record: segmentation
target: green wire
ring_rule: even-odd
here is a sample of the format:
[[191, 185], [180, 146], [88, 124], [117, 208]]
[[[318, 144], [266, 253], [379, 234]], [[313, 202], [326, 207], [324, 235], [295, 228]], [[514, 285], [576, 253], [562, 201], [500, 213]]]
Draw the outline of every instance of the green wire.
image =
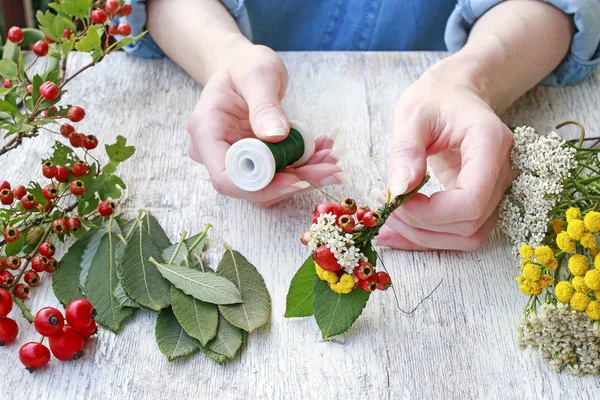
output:
[[280, 171], [286, 167], [292, 164], [301, 158], [305, 149], [304, 141], [302, 135], [295, 129], [291, 128], [290, 133], [286, 139], [277, 143], [272, 143], [264, 142], [273, 154], [276, 165], [276, 172]]

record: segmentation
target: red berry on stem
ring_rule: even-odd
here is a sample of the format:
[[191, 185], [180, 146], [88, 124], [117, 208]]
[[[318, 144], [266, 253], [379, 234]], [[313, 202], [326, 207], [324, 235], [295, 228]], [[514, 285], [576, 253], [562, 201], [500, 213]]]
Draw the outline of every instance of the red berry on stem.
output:
[[8, 30], [7, 36], [8, 40], [14, 43], [19, 43], [23, 41], [24, 39], [24, 35], [22, 29], [18, 27], [14, 26]]
[[18, 270], [21, 266], [22, 263], [20, 257], [16, 256], [13, 255], [8, 257], [5, 262], [6, 268], [13, 270]]
[[58, 182], [67, 182], [69, 178], [69, 170], [67, 167], [63, 166], [58, 166], [57, 168], [57, 172], [55, 178]]
[[115, 206], [114, 203], [109, 200], [105, 200], [100, 203], [98, 207], [98, 211], [101, 216], [107, 217], [113, 214]]
[[34, 196], [30, 193], [28, 193], [20, 199], [20, 201], [24, 208], [27, 210], [31, 209], [37, 206], [37, 201]]
[[69, 230], [74, 233], [76, 233], [80, 231], [81, 229], [81, 223], [79, 219], [77, 218], [71, 218], [67, 221], [69, 228]]
[[24, 275], [24, 282], [30, 286], [35, 286], [39, 285], [40, 281], [40, 278], [37, 272], [33, 270], [27, 270]]
[[22, 284], [17, 284], [13, 290], [13, 294], [18, 298], [22, 300], [25, 300], [29, 295], [29, 288], [27, 285], [20, 283]]
[[52, 230], [55, 234], [60, 235], [64, 234], [64, 233], [68, 232], [68, 225], [67, 220], [63, 218], [58, 218], [60, 219], [55, 219], [52, 224]]
[[365, 212], [371, 211], [369, 207], [363, 206], [359, 208], [358, 207], [356, 214], [357, 222], [362, 224], [363, 223], [364, 215], [367, 213]]
[[76, 196], [79, 196], [85, 193], [85, 187], [84, 183], [80, 180], [75, 180], [70, 183], [70, 184], [69, 188], [71, 193]]
[[87, 135], [83, 143], [83, 147], [88, 150], [91, 150], [96, 148], [98, 144], [98, 142], [97, 138], [93, 135]]
[[125, 37], [130, 35], [132, 31], [131, 27], [128, 23], [124, 22], [122, 22], [118, 24], [117, 28], [119, 35], [124, 36], [126, 36]]
[[373, 267], [371, 263], [363, 261], [361, 261], [358, 266], [354, 268], [354, 275], [360, 280], [365, 280], [371, 277], [375, 272]]
[[83, 298], [77, 298], [70, 302], [66, 309], [65, 314], [67, 323], [77, 331], [82, 331], [89, 327], [89, 325], [93, 322], [96, 315], [96, 311], [91, 303], [87, 300]]
[[57, 198], [58, 194], [58, 190], [53, 184], [49, 184], [43, 188], [43, 196], [48, 200], [52, 200]]
[[48, 261], [46, 265], [45, 266], [45, 271], [48, 273], [54, 273], [58, 267], [58, 262], [52, 257], [48, 257]]
[[0, 259], [0, 273], [4, 272], [5, 270], [5, 262], [1, 257]]
[[9, 182], [7, 181], [0, 181], [0, 190], [5, 189], [11, 189], [11, 186]]
[[380, 290], [387, 290], [391, 285], [391, 279], [388, 273], [384, 272], [385, 271], [381, 271], [376, 273], [378, 280], [377, 289]]
[[330, 271], [337, 271], [342, 268], [333, 254], [330, 249], [323, 245], [322, 245], [313, 253], [312, 257], [315, 263], [320, 267], [325, 270]]
[[120, 7], [117, 13], [117, 16], [121, 17], [125, 16], [129, 16], [132, 12], [132, 7], [128, 4], [124, 4], [124, 5]]
[[108, 18], [105, 11], [100, 9], [95, 9], [97, 10], [92, 11], [91, 16], [92, 22], [95, 24], [104, 24]]
[[44, 35], [44, 39], [47, 43], [52, 44], [56, 42], [48, 36], [46, 35]]
[[13, 302], [11, 294], [6, 290], [4, 289], [0, 289], [0, 318], [4, 318], [5, 317], [9, 314], [13, 307]]
[[114, 36], [118, 35], [119, 34], [118, 30], [118, 26], [116, 25], [111, 25], [108, 31], [109, 35]]
[[13, 195], [14, 193], [15, 198], [19, 199], [26, 195], [27, 193], [27, 192], [26, 188], [22, 185], [19, 185], [12, 189]]
[[69, 140], [71, 145], [75, 148], [83, 147], [82, 146], [85, 139], [85, 135], [78, 133], [74, 132], [70, 135]]
[[64, 29], [63, 34], [63, 38], [70, 40], [72, 33], [73, 33], [71, 29]]
[[48, 43], [43, 40], [39, 40], [34, 44], [33, 49], [34, 54], [40, 57], [47, 55], [48, 51]]
[[11, 343], [16, 339], [18, 332], [18, 326], [14, 320], [10, 318], [2, 318], [0, 321], [0, 346], [7, 345]]
[[35, 317], [34, 322], [34, 326], [37, 332], [43, 336], [50, 337], [55, 336], [61, 334], [64, 326], [64, 318], [61, 312], [55, 308], [50, 307], [46, 307], [39, 310]]
[[31, 96], [33, 88], [33, 85], [32, 84], [28, 84], [26, 87], [26, 95], [27, 95]]
[[365, 280], [359, 280], [358, 285], [364, 290], [368, 292], [372, 292], [376, 290], [378, 285], [378, 278], [376, 274]]
[[336, 216], [336, 217], [342, 215], [343, 213], [338, 204], [327, 202], [316, 206], [313, 212], [312, 219], [312, 223], [317, 223], [317, 218], [321, 215], [330, 213]]
[[18, 228], [14, 227], [7, 227], [4, 231], [3, 235], [6, 242], [10, 243], [14, 242], [20, 238], [20, 232]]
[[62, 361], [68, 361], [77, 359], [83, 357], [84, 340], [82, 336], [75, 330], [69, 326], [65, 326], [60, 334], [49, 338], [49, 344], [53, 355], [58, 359]]
[[56, 251], [56, 249], [54, 245], [50, 242], [43, 242], [39, 247], [38, 252], [43, 256], [50, 257], [54, 255]]
[[83, 161], [79, 160], [74, 164], [72, 170], [75, 176], [82, 176], [86, 175], [89, 169], [88, 165]]
[[356, 213], [357, 209], [357, 205], [354, 199], [349, 198], [345, 198], [341, 201], [340, 206], [341, 208], [345, 215], [346, 214], [352, 215]]
[[355, 227], [355, 223], [354, 218], [350, 215], [346, 214], [339, 217], [338, 217], [337, 221], [337, 225], [341, 228], [343, 232], [347, 233], [351, 233]]
[[46, 81], [39, 87], [39, 91], [42, 96], [43, 96], [45, 100], [52, 101], [56, 100], [59, 96], [60, 94], [60, 90], [56, 84], [54, 82], [50, 81]]
[[49, 361], [51, 356], [48, 348], [42, 344], [38, 342], [28, 342], [22, 346], [19, 352], [19, 358], [21, 362], [26, 368], [31, 374], [36, 370], [45, 366]]
[[39, 272], [44, 272], [48, 263], [48, 259], [45, 256], [41, 255], [42, 256], [35, 256], [31, 261], [31, 266], [34, 271]]
[[92, 321], [92, 322], [88, 327], [84, 329], [79, 331], [79, 332], [84, 339], [87, 339], [97, 333], [98, 330], [97, 325], [95, 321]]
[[55, 177], [57, 172], [57, 167], [53, 162], [49, 161], [45, 161], [42, 165], [42, 173], [46, 178], [51, 179]]
[[367, 211], [364, 215], [363, 220], [363, 224], [368, 227], [372, 227], [378, 224], [380, 220], [380, 217], [378, 213], [373, 211]]
[[12, 204], [14, 200], [14, 193], [9, 189], [3, 189], [1, 190], [0, 191], [0, 202], [4, 205], [12, 205]]
[[85, 115], [85, 110], [82, 108], [77, 106], [73, 106], [68, 110], [67, 115], [68, 119], [73, 122], [78, 122], [84, 119]]
[[310, 236], [309, 232], [305, 232], [300, 238], [301, 243], [306, 246], [308, 246], [309, 240], [309, 236]]
[[117, 0], [107, 0], [105, 4], [105, 10], [110, 14], [116, 14], [119, 8], [119, 4]]
[[71, 134], [75, 132], [75, 128], [70, 124], [66, 123], [61, 125], [60, 130], [61, 135], [66, 138], [69, 138]]
[[11, 88], [12, 86], [12, 81], [8, 79], [4, 79], [3, 84], [4, 88]]
[[8, 287], [12, 285], [14, 282], [14, 277], [9, 271], [5, 271], [1, 273], [0, 274], [0, 286], [4, 287]]

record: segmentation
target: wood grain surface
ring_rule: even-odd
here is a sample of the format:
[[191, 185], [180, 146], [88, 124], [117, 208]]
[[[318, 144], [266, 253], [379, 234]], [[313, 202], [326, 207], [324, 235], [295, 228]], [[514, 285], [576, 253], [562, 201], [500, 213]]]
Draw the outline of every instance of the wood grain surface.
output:
[[[67, 363], [53, 360], [47, 368], [32, 376], [20, 367], [17, 356], [19, 345], [37, 338], [32, 327], [13, 310], [22, 331], [16, 344], [0, 349], [0, 399], [345, 399], [349, 398], [380, 399], [541, 399], [596, 398], [600, 396], [600, 378], [591, 376], [581, 378], [551, 372], [537, 354], [516, 349], [515, 326], [526, 300], [513, 281], [519, 269], [512, 261], [510, 249], [496, 232], [477, 253], [439, 252], [415, 253], [382, 249], [382, 255], [394, 279], [401, 308], [410, 309], [443, 278], [443, 285], [412, 316], [398, 311], [392, 292], [376, 293], [353, 328], [343, 336], [325, 343], [313, 319], [284, 320], [285, 294], [293, 274], [309, 254], [297, 239], [309, 222], [308, 215], [323, 196], [313, 191], [264, 210], [244, 201], [222, 197], [213, 190], [205, 169], [187, 158], [186, 122], [202, 89], [169, 60], [147, 60], [116, 53], [72, 82], [63, 103], [79, 104], [87, 110], [87, 118], [77, 125], [81, 132], [97, 135], [102, 142], [111, 142], [120, 133], [137, 146], [137, 153], [120, 171], [128, 187], [121, 209], [133, 217], [141, 207], [154, 213], [174, 241], [179, 231], [199, 232], [207, 222], [212, 223], [210, 261], [216, 265], [225, 240], [255, 264], [264, 277], [273, 299], [272, 324], [253, 333], [240, 358], [221, 366], [200, 354], [170, 363], [160, 353], [154, 339], [155, 314], [139, 311], [118, 336], [102, 329], [98, 338], [88, 343], [85, 359]], [[347, 147], [351, 154], [341, 165], [354, 176], [354, 184], [329, 190], [336, 197], [353, 196], [361, 203], [373, 204], [368, 192], [384, 188], [391, 135], [392, 112], [397, 99], [420, 74], [446, 54], [442, 53], [282, 53], [291, 81], [283, 107], [291, 118], [304, 121], [316, 135], [340, 131], [338, 145]], [[545, 133], [561, 120], [578, 119], [593, 133], [600, 133], [600, 72], [577, 87], [533, 89], [503, 116], [508, 125], [530, 124]], [[47, 154], [53, 137], [49, 134], [0, 159], [0, 178], [23, 183], [40, 174], [38, 160]], [[32, 309], [58, 304], [47, 280], [28, 303]], [[88, 61], [77, 54], [71, 60], [70, 71]], [[20, 395], [11, 395], [7, 388], [18, 388]], [[425, 188], [428, 192], [438, 189], [434, 182]], [[567, 134], [576, 134], [574, 128], [565, 128]]]

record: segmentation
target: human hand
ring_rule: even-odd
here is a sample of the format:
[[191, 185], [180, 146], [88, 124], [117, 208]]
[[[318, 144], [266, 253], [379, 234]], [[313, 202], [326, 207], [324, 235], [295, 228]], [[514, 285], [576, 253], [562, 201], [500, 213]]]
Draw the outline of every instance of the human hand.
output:
[[377, 238], [378, 245], [410, 250], [449, 249], [474, 251], [484, 242], [497, 220], [496, 208], [503, 194], [510, 185], [513, 175], [508, 158], [513, 137], [509, 129], [497, 116], [484, 99], [485, 93], [467, 79], [458, 78], [444, 69], [443, 65], [427, 72], [407, 90], [396, 106], [393, 125], [394, 135], [390, 156], [388, 182], [392, 195], [402, 194], [416, 187], [427, 173], [427, 161], [435, 175], [445, 189], [430, 196], [417, 194], [409, 200], [390, 217]]
[[240, 189], [232, 183], [225, 169], [225, 156], [230, 146], [237, 141], [249, 137], [255, 137], [268, 142], [278, 142], [286, 138], [290, 130], [289, 122], [280, 104], [286, 90], [288, 79], [286, 68], [279, 56], [267, 47], [248, 44], [237, 51], [232, 52], [233, 56], [222, 63], [206, 85], [194, 111], [187, 124], [187, 130], [190, 135], [189, 154], [192, 159], [206, 166], [213, 186], [219, 193], [232, 197], [248, 199], [261, 206], [268, 206], [311, 188], [308, 182], [321, 186], [343, 183], [349, 183], [350, 177], [336, 165], [345, 149], [332, 150], [335, 138], [326, 136], [317, 137], [315, 153], [304, 166], [296, 168], [287, 168], [276, 174], [272, 182], [262, 190], [255, 192], [247, 192]]

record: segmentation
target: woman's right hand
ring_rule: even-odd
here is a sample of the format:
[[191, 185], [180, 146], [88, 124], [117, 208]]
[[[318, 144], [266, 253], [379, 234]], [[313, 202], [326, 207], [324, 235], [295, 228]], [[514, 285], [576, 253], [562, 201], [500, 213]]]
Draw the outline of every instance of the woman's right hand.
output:
[[287, 71], [283, 62], [274, 51], [266, 47], [245, 42], [237, 49], [230, 51], [231, 56], [225, 57], [206, 85], [187, 125], [187, 130], [190, 135], [189, 154], [192, 159], [204, 165], [208, 170], [213, 187], [220, 193], [231, 197], [248, 199], [261, 206], [268, 206], [311, 188], [308, 182], [321, 186], [343, 183], [349, 183], [350, 177], [336, 165], [343, 151], [333, 151], [334, 138], [326, 136], [317, 137], [315, 153], [305, 165], [297, 168], [287, 168], [276, 174], [272, 182], [262, 190], [255, 192], [246, 192], [234, 185], [227, 174], [225, 166], [225, 157], [230, 145], [243, 138], [254, 137], [272, 143], [278, 142], [286, 138], [290, 130], [289, 122], [281, 107], [280, 103], [285, 93], [288, 81]]

